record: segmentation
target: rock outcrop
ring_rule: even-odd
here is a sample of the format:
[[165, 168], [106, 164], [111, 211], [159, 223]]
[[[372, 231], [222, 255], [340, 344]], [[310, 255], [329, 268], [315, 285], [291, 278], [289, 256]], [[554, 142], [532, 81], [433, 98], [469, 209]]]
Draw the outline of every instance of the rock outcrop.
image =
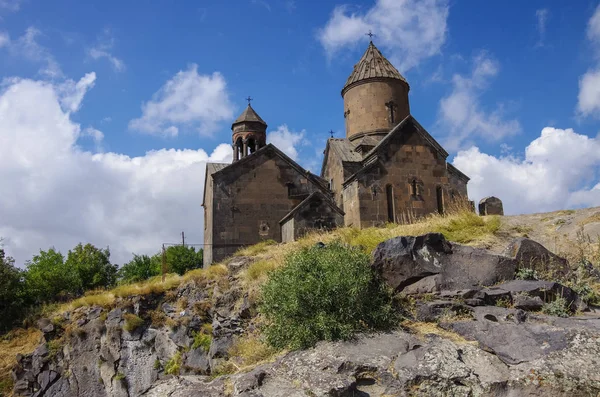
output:
[[[397, 330], [389, 333], [362, 335], [349, 342], [321, 342], [315, 348], [287, 353], [269, 362], [232, 375], [214, 376], [227, 361], [234, 341], [255, 326], [256, 307], [242, 289], [241, 272], [252, 262], [252, 258], [234, 258], [228, 262], [228, 273], [220, 280], [193, 279], [166, 293], [118, 299], [113, 308], [81, 307], [56, 318], [39, 320], [38, 326], [44, 334], [44, 341], [32, 354], [18, 357], [18, 366], [14, 369], [15, 393], [22, 396], [94, 397], [117, 396], [180, 397], [197, 395], [230, 397], [323, 396], [490, 396], [502, 397], [533, 396], [597, 396], [600, 392], [600, 314], [591, 308], [571, 289], [555, 281], [514, 280], [518, 264], [526, 256], [531, 264], [549, 257], [548, 251], [524, 240], [515, 243], [506, 251], [511, 256], [499, 255], [446, 241], [440, 233], [414, 237], [398, 237], [380, 244], [374, 252], [372, 267], [396, 292], [410, 296], [401, 308], [408, 317]], [[564, 318], [542, 314], [539, 310], [558, 299], [564, 299], [565, 315], [577, 313], [575, 317]], [[568, 268], [567, 262], [556, 256], [553, 263]]]
[[440, 233], [432, 233], [415, 237], [397, 237], [381, 243], [374, 251], [372, 266], [392, 288], [401, 293], [406, 287], [411, 286], [414, 292], [432, 292], [442, 290], [468, 288], [491, 285], [504, 280], [513, 280], [517, 262], [513, 259], [505, 256], [492, 254], [484, 250], [448, 242]]

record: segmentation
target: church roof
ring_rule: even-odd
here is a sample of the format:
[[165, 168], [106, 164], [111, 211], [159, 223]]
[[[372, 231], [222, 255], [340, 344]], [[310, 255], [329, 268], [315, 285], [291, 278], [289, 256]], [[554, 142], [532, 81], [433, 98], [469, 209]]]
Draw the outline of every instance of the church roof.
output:
[[248, 105], [247, 107], [241, 114], [234, 122], [233, 124], [235, 124], [245, 122], [257, 122], [262, 124], [266, 126], [267, 125], [265, 121], [261, 118], [251, 106], [252, 105]]
[[206, 165], [205, 179], [203, 193], [203, 200], [202, 205], [203, 207], [206, 199], [206, 187], [208, 184], [208, 178], [212, 176], [212, 174], [213, 174], [225, 168], [231, 164], [225, 163], [215, 163], [207, 162]]
[[207, 165], [207, 174], [210, 175], [230, 165], [231, 164], [225, 163], [211, 163], [209, 162], [205, 165]]
[[355, 147], [349, 140], [345, 139], [335, 139], [333, 138], [328, 140], [331, 150], [334, 150], [338, 157], [344, 162], [362, 162], [362, 156], [355, 151]]
[[297, 212], [308, 204], [316, 199], [320, 199], [330, 207], [343, 216], [344, 212], [328, 197], [320, 191], [316, 191], [309, 195], [308, 197], [295, 207], [279, 221], [280, 225], [284, 223], [296, 214]]
[[346, 89], [350, 86], [361, 81], [374, 78], [388, 78], [400, 80], [408, 84], [407, 80], [399, 72], [382, 54], [372, 42], [370, 42], [369, 46], [359, 61], [354, 67], [353, 71], [348, 78], [342, 92], [342, 96]]
[[311, 173], [311, 172], [305, 169], [275, 146], [271, 143], [270, 143], [263, 147], [262, 147], [250, 155], [244, 157], [230, 164], [226, 164], [226, 166], [214, 172], [213, 175], [218, 175], [229, 172], [257, 159], [259, 157], [270, 153], [276, 155], [286, 162], [299, 173], [304, 175], [308, 180], [325, 192], [328, 192], [327, 182], [320, 177]]
[[367, 153], [362, 161], [362, 168], [346, 179], [343, 184], [345, 185], [355, 179], [371, 167], [379, 163], [378, 152], [387, 146], [390, 141], [396, 134], [400, 134], [405, 127], [409, 125], [413, 125], [417, 133], [436, 151], [445, 159], [448, 157], [448, 154], [443, 148], [417, 121], [412, 115], [409, 115], [397, 125], [371, 150]]

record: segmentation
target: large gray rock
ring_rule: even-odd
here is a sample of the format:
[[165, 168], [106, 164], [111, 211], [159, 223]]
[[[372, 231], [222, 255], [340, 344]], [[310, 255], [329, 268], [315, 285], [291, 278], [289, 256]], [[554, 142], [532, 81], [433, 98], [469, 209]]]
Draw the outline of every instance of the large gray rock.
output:
[[514, 301], [516, 296], [523, 295], [531, 297], [538, 297], [542, 302], [549, 303], [553, 301], [558, 297], [562, 297], [565, 299], [569, 309], [574, 312], [578, 310], [583, 311], [587, 309], [585, 302], [579, 297], [577, 293], [570, 288], [556, 282], [536, 280], [513, 280], [480, 291], [486, 295], [497, 294], [502, 294], [509, 293]]
[[567, 275], [570, 269], [569, 264], [567, 260], [556, 255], [537, 242], [527, 238], [517, 238], [510, 243], [503, 253], [503, 255], [513, 258], [517, 263], [517, 268], [526, 268], [535, 270], [542, 275], [547, 275], [557, 277]]
[[465, 289], [494, 284], [501, 281], [513, 279], [516, 266], [515, 260], [503, 256], [495, 255], [483, 250], [448, 242], [440, 233], [432, 233], [415, 237], [396, 237], [379, 244], [374, 252], [372, 266], [383, 278], [389, 285], [397, 291], [402, 291], [412, 284], [419, 283], [408, 292], [431, 291], [435, 289]]

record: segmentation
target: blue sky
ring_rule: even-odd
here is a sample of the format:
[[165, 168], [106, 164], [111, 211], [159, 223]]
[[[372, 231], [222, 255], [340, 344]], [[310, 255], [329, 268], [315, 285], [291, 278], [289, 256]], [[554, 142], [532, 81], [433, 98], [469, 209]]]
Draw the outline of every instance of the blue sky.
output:
[[[344, 1], [256, 0], [155, 2], [0, 0], [0, 147], [0, 158], [0, 176], [11, 190], [29, 192], [0, 204], [0, 234], [9, 253], [23, 261], [38, 249], [54, 245], [64, 251], [82, 240], [112, 247], [120, 261], [132, 252], [151, 251], [182, 229], [196, 241], [202, 241], [201, 191], [205, 161], [228, 161], [231, 123], [246, 105], [245, 96], [252, 95], [254, 108], [269, 125], [269, 139], [317, 174], [321, 155], [330, 128], [340, 137], [344, 136], [341, 88], [369, 42], [365, 34], [371, 28], [376, 46], [400, 69], [410, 83], [411, 112], [451, 153], [450, 160], [473, 178], [469, 186], [472, 200], [493, 194], [503, 198], [508, 213], [547, 211], [561, 208], [600, 205], [598, 119], [600, 112], [600, 15], [597, 1], [484, 1], [408, 0]], [[49, 185], [40, 191], [40, 180]]]

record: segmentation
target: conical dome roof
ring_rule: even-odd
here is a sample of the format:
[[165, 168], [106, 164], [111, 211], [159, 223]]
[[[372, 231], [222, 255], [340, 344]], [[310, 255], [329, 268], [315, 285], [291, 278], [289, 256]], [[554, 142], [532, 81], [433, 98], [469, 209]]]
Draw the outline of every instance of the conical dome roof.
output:
[[374, 78], [384, 78], [397, 79], [402, 81], [408, 85], [407, 81], [400, 73], [382, 54], [374, 44], [370, 42], [369, 46], [359, 61], [354, 67], [353, 71], [347, 80], [342, 91], [342, 96], [349, 86], [350, 86], [361, 81]]
[[265, 122], [256, 112], [251, 106], [252, 105], [248, 105], [247, 107], [241, 114], [234, 122], [233, 124], [235, 124], [245, 122], [257, 122], [262, 124], [267, 125]]

